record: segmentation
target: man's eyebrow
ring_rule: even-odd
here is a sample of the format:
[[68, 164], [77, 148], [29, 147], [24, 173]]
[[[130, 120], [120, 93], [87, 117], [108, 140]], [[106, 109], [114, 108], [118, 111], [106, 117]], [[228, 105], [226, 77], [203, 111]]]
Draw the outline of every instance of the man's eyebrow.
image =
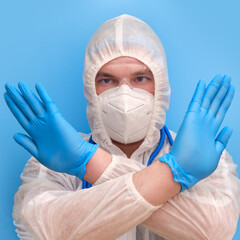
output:
[[100, 72], [98, 72], [96, 76], [97, 77], [106, 77], [113, 78], [114, 76], [108, 73]]
[[150, 69], [145, 69], [147, 70], [138, 71], [133, 73], [132, 75], [143, 75], [148, 74], [153, 75]]
[[[152, 76], [153, 75], [150, 69], [146, 69], [144, 70], [138, 71], [131, 74], [132, 76], [145, 75], [147, 74]], [[97, 77], [95, 78], [100, 77], [115, 78], [113, 77], [115, 76], [108, 73], [102, 72], [98, 72], [96, 76]]]

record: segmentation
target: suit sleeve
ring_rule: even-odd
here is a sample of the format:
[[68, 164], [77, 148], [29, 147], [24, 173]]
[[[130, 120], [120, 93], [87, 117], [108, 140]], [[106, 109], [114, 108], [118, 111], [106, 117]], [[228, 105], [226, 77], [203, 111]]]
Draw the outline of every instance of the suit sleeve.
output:
[[[164, 204], [157, 210], [146, 220], [142, 222], [142, 225], [162, 237], [169, 239], [187, 240], [194, 239], [205, 239], [217, 240], [221, 239], [228, 240], [232, 239], [236, 230], [239, 213], [240, 197], [240, 182], [236, 172], [236, 166], [233, 162], [231, 157], [225, 150], [222, 155], [218, 166], [214, 173], [207, 178], [199, 182], [192, 188], [178, 194]], [[96, 185], [110, 180], [126, 174], [129, 172], [141, 171], [145, 166], [134, 160], [130, 161], [122, 157], [114, 157], [112, 162], [95, 184]]]
[[20, 239], [115, 239], [131, 229], [148, 218], [159, 206], [154, 206], [147, 202], [136, 190], [132, 181], [132, 172], [128, 173], [88, 189], [81, 190], [81, 181], [73, 176], [61, 173], [57, 173], [46, 168], [33, 158], [28, 161], [21, 176], [22, 184], [15, 196], [13, 213], [14, 223], [17, 229], [16, 230]]

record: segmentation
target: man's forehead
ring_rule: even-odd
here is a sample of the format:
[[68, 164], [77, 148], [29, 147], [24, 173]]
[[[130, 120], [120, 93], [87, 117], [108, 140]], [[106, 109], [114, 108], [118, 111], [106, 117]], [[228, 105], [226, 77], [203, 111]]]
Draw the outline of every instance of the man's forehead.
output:
[[120, 57], [110, 61], [102, 66], [99, 71], [97, 75], [107, 73], [114, 71], [122, 71], [124, 67], [124, 71], [128, 69], [129, 71], [130, 69], [132, 73], [135, 72], [137, 73], [135, 74], [152, 74], [151, 70], [142, 62], [134, 58], [130, 57]]
[[104, 65], [120, 64], [134, 64], [145, 65], [144, 63], [137, 59], [131, 57], [124, 56], [120, 57], [119, 57], [110, 61]]

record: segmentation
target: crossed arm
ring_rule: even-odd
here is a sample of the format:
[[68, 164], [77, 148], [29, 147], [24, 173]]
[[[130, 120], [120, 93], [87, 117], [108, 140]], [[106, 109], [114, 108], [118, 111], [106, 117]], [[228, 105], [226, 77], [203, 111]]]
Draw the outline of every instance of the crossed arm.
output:
[[[176, 170], [166, 161], [173, 158], [178, 163], [179, 167], [187, 172], [191, 177], [200, 179], [212, 173], [215, 169], [223, 149], [224, 149], [231, 134], [230, 128], [224, 128], [216, 139], [216, 133], [219, 128], [232, 99], [234, 90], [230, 83], [229, 79], [217, 76], [210, 85], [206, 88], [203, 82], [199, 83], [182, 125], [179, 131], [179, 137], [175, 142], [175, 146], [169, 156], [164, 163], [159, 161], [150, 166], [139, 171], [131, 176], [123, 176], [116, 180], [108, 182], [109, 188], [113, 190], [112, 183], [120, 189], [126, 189], [127, 185], [131, 185], [130, 189], [137, 199], [141, 199], [139, 203], [147, 200], [141, 207], [137, 203], [132, 216], [128, 210], [129, 221], [126, 227], [122, 222], [121, 231], [115, 231], [115, 236], [119, 236], [132, 227], [147, 219], [156, 208], [147, 206], [148, 211], [142, 207], [148, 204], [158, 206], [169, 199], [181, 189], [179, 182], [172, 181]], [[111, 162], [112, 156], [99, 148], [96, 149], [89, 145], [85, 145], [84, 141], [80, 141], [71, 126], [62, 118], [55, 105], [42, 87], [38, 85], [37, 89], [42, 101], [38, 100], [37, 98], [26, 85], [20, 84], [19, 86], [21, 93], [15, 88], [9, 85], [6, 86], [7, 91], [5, 98], [11, 111], [30, 136], [19, 134], [15, 135], [15, 140], [26, 149], [43, 164], [54, 171], [66, 172], [79, 177], [83, 177], [78, 172], [84, 172], [84, 178], [90, 182], [94, 183], [102, 174]], [[208, 136], [206, 140], [209, 150], [202, 154], [196, 159], [196, 152], [199, 148], [199, 144], [200, 138], [206, 135]], [[61, 158], [54, 158], [54, 149], [64, 149], [68, 155], [64, 151]], [[193, 155], [186, 155], [178, 145], [190, 147]], [[81, 146], [81, 151], [73, 154], [68, 141], [70, 141], [74, 148]], [[121, 203], [127, 204], [128, 195], [122, 194]], [[195, 139], [194, 144], [186, 142], [190, 134]], [[84, 219], [84, 215], [79, 208], [78, 216], [80, 214], [82, 218], [75, 216], [79, 221]], [[196, 162], [200, 163], [200, 173], [193, 166]], [[106, 193], [107, 185], [99, 187], [102, 193]], [[31, 199], [33, 203], [39, 200], [40, 196]], [[57, 137], [57, 141], [52, 144], [54, 133]], [[206, 158], [206, 162], [202, 163], [198, 161]], [[82, 169], [82, 165], [86, 166], [86, 173]], [[115, 198], [112, 204], [117, 204], [118, 200]], [[50, 150], [45, 150], [48, 145], [52, 146]], [[209, 161], [209, 151], [211, 152], [211, 161]], [[55, 208], [54, 214], [61, 209]], [[46, 134], [49, 134], [50, 139], [46, 138]], [[83, 234], [82, 230], [78, 228], [79, 232]], [[89, 191], [88, 198], [92, 197]], [[113, 192], [120, 191], [115, 188]], [[70, 161], [66, 162], [70, 155]], [[64, 127], [65, 131], [61, 128]]]

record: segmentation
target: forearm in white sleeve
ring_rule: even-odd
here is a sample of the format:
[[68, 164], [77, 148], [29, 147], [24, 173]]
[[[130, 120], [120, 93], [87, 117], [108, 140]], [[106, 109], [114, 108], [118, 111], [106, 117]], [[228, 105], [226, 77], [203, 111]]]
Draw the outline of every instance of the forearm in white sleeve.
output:
[[81, 190], [80, 187], [75, 190], [74, 181], [70, 180], [75, 177], [60, 173], [54, 172], [46, 168], [35, 160], [31, 160], [26, 166], [22, 175], [22, 185], [19, 189], [15, 197], [15, 202], [13, 214], [15, 224], [17, 228], [18, 236], [22, 239], [114, 239], [120, 236], [148, 218], [160, 206], [154, 206], [147, 201], [139, 194], [134, 185], [132, 179], [133, 173], [129, 173], [88, 189]]
[[[224, 151], [220, 160], [219, 166], [212, 175], [196, 184], [193, 188], [178, 194], [168, 201], [159, 209], [154, 212], [151, 217], [144, 221], [142, 225], [161, 236], [167, 239], [183, 239], [185, 240], [194, 238], [195, 239], [231, 239], [235, 233], [239, 214], [240, 188], [240, 182], [236, 173], [236, 166], [228, 153]], [[100, 184], [111, 179], [116, 178], [129, 172], [136, 172], [146, 167], [136, 161], [114, 156], [111, 163], [94, 185]]]

